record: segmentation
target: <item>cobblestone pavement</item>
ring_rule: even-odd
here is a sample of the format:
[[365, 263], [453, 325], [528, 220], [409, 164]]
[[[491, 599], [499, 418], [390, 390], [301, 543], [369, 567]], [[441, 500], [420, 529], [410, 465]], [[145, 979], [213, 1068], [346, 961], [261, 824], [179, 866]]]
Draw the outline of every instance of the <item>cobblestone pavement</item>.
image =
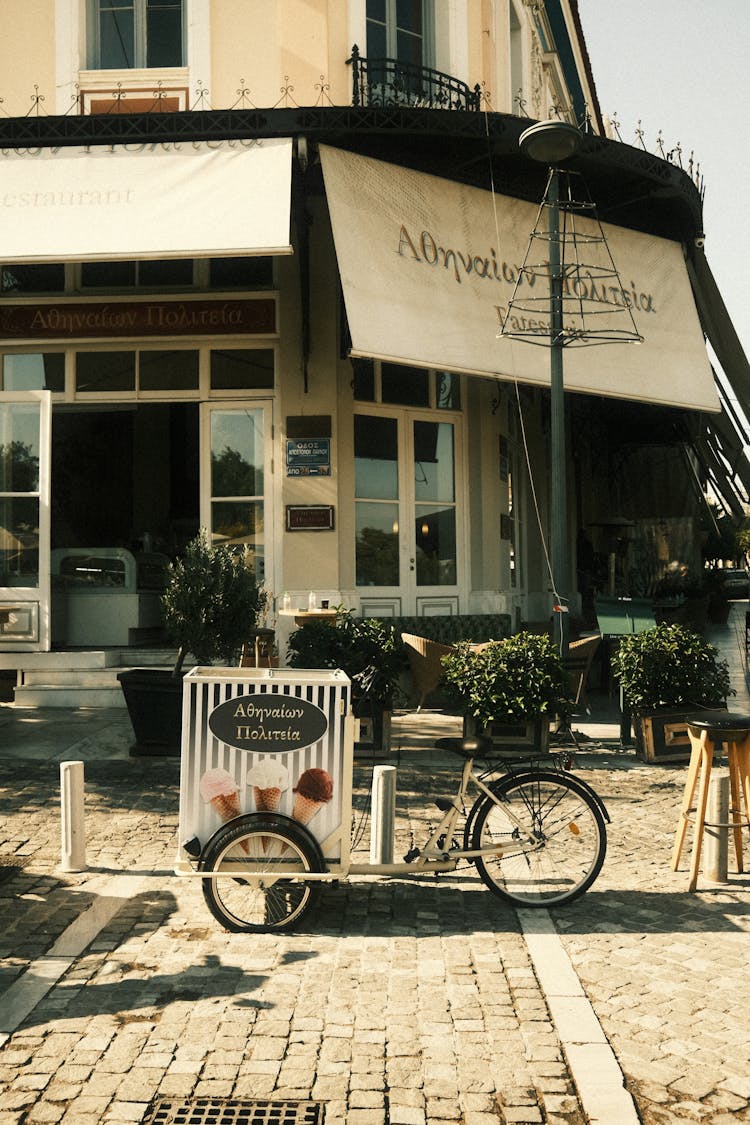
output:
[[[0, 1124], [145, 1122], [154, 1099], [313, 1099], [324, 1103], [326, 1125], [527, 1122], [586, 1122], [559, 1030], [553, 1022], [516, 913], [481, 887], [472, 870], [424, 881], [362, 879], [323, 889], [318, 905], [304, 917], [301, 930], [283, 937], [224, 933], [205, 907], [199, 882], [171, 875], [176, 843], [178, 762], [168, 759], [128, 759], [128, 720], [113, 713], [98, 715], [96, 737], [82, 716], [80, 727], [53, 721], [55, 740], [38, 731], [19, 744], [19, 714], [0, 713], [0, 947], [0, 1015], [12, 986], [52, 963], [56, 979], [0, 1048]], [[625, 1077], [642, 1122], [750, 1122], [750, 1016], [746, 1000], [750, 918], [750, 875], [731, 875], [728, 883], [687, 893], [687, 871], [671, 872], [669, 860], [685, 767], [650, 766], [598, 739], [578, 758], [577, 771], [602, 794], [611, 815], [607, 861], [594, 887], [579, 901], [552, 913], [553, 921]], [[447, 759], [430, 749], [434, 736], [457, 728], [455, 719], [429, 712], [396, 721], [399, 802], [396, 855], [401, 854], [432, 815], [427, 799], [452, 791], [455, 773]], [[59, 759], [86, 757], [87, 873], [63, 875], [60, 871]], [[106, 887], [111, 919], [79, 953], [61, 955], [58, 939], [101, 895]], [[365, 806], [369, 775], [362, 763], [356, 769], [357, 806]], [[118, 897], [118, 881], [143, 875], [135, 895]]]

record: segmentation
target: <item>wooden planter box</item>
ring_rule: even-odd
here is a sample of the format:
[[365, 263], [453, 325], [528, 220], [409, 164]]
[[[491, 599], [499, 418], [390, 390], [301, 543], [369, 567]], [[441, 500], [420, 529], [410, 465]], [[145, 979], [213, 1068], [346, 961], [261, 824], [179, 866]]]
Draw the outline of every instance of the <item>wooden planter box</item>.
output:
[[463, 737], [470, 737], [480, 734], [490, 737], [492, 744], [492, 752], [497, 756], [511, 757], [541, 755], [549, 752], [550, 736], [550, 719], [531, 719], [526, 722], [507, 724], [495, 721], [484, 727], [479, 726], [473, 716], [465, 715], [463, 721]]
[[691, 746], [687, 729], [687, 719], [702, 713], [709, 714], [698, 706], [676, 710], [668, 710], [647, 714], [633, 713], [632, 720], [638, 758], [651, 763], [688, 763], [691, 753]]

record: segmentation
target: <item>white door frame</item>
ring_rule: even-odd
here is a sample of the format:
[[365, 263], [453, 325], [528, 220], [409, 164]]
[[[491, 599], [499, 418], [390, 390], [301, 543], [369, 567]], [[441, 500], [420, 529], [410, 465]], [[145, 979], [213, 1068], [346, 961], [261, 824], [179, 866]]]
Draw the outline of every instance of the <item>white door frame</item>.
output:
[[[47, 391], [0, 392], [0, 407], [16, 405], [37, 405], [39, 424], [38, 432], [39, 454], [38, 489], [33, 492], [0, 491], [0, 499], [11, 499], [24, 496], [37, 498], [39, 506], [37, 585], [0, 586], [0, 651], [26, 652], [49, 651], [51, 643], [50, 618], [50, 526], [51, 444], [51, 393]], [[7, 438], [0, 427], [0, 446]]]
[[[216, 412], [232, 412], [238, 414], [260, 411], [263, 419], [263, 537], [263, 576], [257, 581], [268, 590], [275, 588], [275, 542], [273, 455], [273, 399], [226, 400], [214, 400], [200, 403], [200, 525], [207, 530], [210, 543], [212, 522], [211, 467], [211, 417]], [[243, 497], [220, 497], [221, 500], [242, 500]]]
[[[358, 401], [354, 406], [353, 415], [396, 419], [398, 429], [398, 460], [399, 582], [397, 586], [366, 587], [356, 586], [363, 616], [391, 612], [394, 616], [409, 615], [458, 614], [467, 589], [468, 563], [466, 549], [464, 459], [463, 447], [464, 419], [463, 414], [420, 407], [403, 407], [390, 404], [375, 405]], [[417, 505], [413, 475], [414, 455], [413, 426], [415, 421], [450, 424], [453, 428], [453, 461], [455, 501], [456, 567], [456, 583], [451, 585], [417, 585], [415, 546], [412, 536]]]

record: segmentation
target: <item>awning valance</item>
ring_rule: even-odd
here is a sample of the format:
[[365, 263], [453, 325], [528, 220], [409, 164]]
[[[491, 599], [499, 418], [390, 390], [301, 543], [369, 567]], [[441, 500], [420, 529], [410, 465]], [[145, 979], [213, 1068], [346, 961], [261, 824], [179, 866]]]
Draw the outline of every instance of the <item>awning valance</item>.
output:
[[[550, 385], [548, 350], [497, 336], [500, 318], [508, 301], [539, 209], [529, 203], [326, 146], [320, 146], [323, 171], [354, 354], [411, 365]], [[601, 299], [630, 302], [644, 344], [571, 349], [565, 353], [565, 387], [570, 390], [712, 412], [720, 408], [680, 244], [611, 225], [603, 227], [624, 288]]]
[[290, 253], [291, 138], [256, 141], [178, 142], [70, 149], [4, 150], [0, 158], [0, 257], [4, 263], [280, 254]]

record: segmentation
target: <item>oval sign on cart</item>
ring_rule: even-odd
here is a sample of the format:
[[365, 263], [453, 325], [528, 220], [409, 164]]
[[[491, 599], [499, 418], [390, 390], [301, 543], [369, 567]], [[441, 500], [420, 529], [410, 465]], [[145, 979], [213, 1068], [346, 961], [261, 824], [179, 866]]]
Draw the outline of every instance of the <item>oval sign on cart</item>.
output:
[[317, 742], [328, 730], [328, 721], [324, 712], [309, 701], [291, 696], [262, 693], [242, 696], [223, 702], [211, 712], [208, 721], [209, 728], [215, 737], [226, 744], [249, 751], [281, 753], [295, 751]]

